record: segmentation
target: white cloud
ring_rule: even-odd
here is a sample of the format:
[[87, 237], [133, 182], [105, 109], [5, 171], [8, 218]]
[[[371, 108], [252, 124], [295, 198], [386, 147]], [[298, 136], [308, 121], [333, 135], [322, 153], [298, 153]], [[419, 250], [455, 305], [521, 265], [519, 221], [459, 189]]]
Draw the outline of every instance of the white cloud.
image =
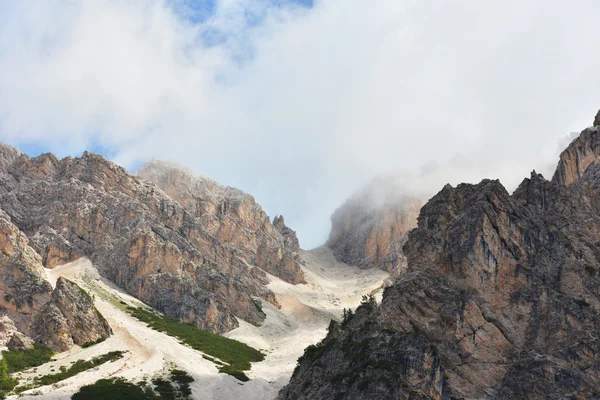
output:
[[571, 132], [588, 126], [600, 105], [598, 86], [600, 66], [596, 22], [600, 4], [592, 0], [569, 2], [532, 0], [499, 2], [461, 1], [408, 1], [320, 0], [310, 9], [293, 6], [277, 6], [268, 1], [218, 0], [212, 15], [198, 24], [167, 1], [40, 1], [35, 4], [0, 0], [0, 140], [20, 147], [34, 142], [61, 154], [78, 152], [93, 145], [109, 149], [114, 160], [132, 168], [153, 157], [179, 161], [197, 172], [252, 193], [271, 215], [283, 212], [288, 223], [299, 231], [301, 242], [306, 248], [323, 242], [329, 229], [329, 215], [345, 198], [373, 175], [399, 169], [418, 174], [423, 166], [439, 164], [435, 179], [425, 181], [426, 191], [435, 191], [439, 182], [476, 181], [484, 177], [498, 177], [512, 188], [533, 168], [546, 170], [556, 159], [557, 143]]

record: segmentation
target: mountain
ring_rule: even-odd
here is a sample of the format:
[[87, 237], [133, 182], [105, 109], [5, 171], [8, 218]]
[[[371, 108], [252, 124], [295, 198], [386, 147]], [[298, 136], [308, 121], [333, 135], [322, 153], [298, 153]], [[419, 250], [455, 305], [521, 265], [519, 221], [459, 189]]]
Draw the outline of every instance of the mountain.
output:
[[338, 261], [364, 268], [376, 267], [391, 272], [393, 276], [399, 275], [406, 267], [406, 258], [403, 253], [402, 248], [407, 239], [408, 231], [416, 227], [418, 213], [424, 202], [418, 198], [408, 195], [406, 190], [397, 184], [390, 177], [381, 177], [374, 180], [357, 192], [333, 213], [331, 218], [332, 228], [326, 245], [333, 250], [335, 256]]
[[[138, 177], [96, 154], [86, 152], [79, 158], [68, 157], [60, 160], [50, 153], [31, 158], [8, 145], [0, 145], [0, 207], [20, 231], [29, 238], [29, 246], [42, 257], [29, 268], [29, 274], [40, 275], [41, 264], [49, 268], [86, 256], [97, 266], [102, 275], [142, 301], [167, 315], [215, 333], [226, 332], [240, 325], [235, 316], [258, 326], [265, 318], [257, 299], [263, 299], [278, 306], [273, 292], [266, 287], [266, 271], [292, 284], [303, 282], [304, 278], [297, 255], [298, 243], [294, 233], [279, 218], [275, 227], [252, 197], [236, 189], [224, 187], [171, 165], [154, 162], [142, 168]], [[30, 308], [41, 307], [35, 296], [49, 296], [49, 287], [32, 287]]]
[[596, 398], [600, 392], [600, 345], [598, 333], [600, 302], [600, 252], [598, 242], [600, 231], [600, 157], [598, 149], [600, 122], [598, 115], [593, 126], [583, 131], [562, 154], [553, 179], [549, 181], [534, 171], [511, 195], [497, 180], [484, 180], [478, 184], [447, 185], [421, 208], [416, 229], [410, 232], [403, 250], [408, 260], [407, 272], [385, 291], [380, 306], [367, 301], [341, 323], [333, 322], [325, 339], [316, 346], [309, 347], [301, 358], [289, 384], [280, 393], [278, 399], [389, 399], [393, 398], [434, 399], [539, 399]]

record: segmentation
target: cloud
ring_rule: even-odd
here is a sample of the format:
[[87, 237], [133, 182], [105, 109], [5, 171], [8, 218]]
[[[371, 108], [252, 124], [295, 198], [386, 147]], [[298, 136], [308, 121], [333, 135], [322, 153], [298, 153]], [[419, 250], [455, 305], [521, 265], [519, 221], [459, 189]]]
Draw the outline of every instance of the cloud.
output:
[[[151, 157], [179, 162], [222, 183], [239, 187], [253, 194], [270, 215], [284, 213], [288, 224], [298, 230], [304, 248], [323, 243], [329, 231], [329, 215], [345, 198], [375, 175], [397, 171], [416, 177], [411, 186], [430, 193], [439, 190], [443, 182], [477, 181], [484, 177], [497, 177], [512, 188], [533, 168], [550, 172], [557, 159], [557, 144], [571, 133], [589, 125], [600, 105], [598, 85], [600, 65], [595, 18], [600, 7], [594, 0], [576, 0], [565, 7], [564, 2], [533, 0], [497, 2], [423, 0], [409, 1], [320, 0], [309, 6], [281, 1], [220, 0], [213, 3], [153, 0], [93, 1], [41, 1], [34, 4], [0, 0], [0, 140], [20, 147], [32, 144], [60, 154], [78, 153], [86, 148], [103, 149], [112, 159], [133, 170]], [[421, 170], [434, 168], [436, 179], [423, 179]]]

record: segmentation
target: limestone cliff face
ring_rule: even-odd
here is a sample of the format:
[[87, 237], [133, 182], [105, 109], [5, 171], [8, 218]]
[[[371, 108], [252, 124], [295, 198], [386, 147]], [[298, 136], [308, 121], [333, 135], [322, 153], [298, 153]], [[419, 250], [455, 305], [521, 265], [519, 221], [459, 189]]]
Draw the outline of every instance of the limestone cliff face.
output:
[[52, 348], [56, 351], [66, 351], [75, 344], [80, 345], [107, 337], [113, 333], [107, 322], [94, 306], [92, 300], [88, 294], [76, 284], [64, 278], [59, 278], [50, 300], [45, 306], [34, 322], [34, 336], [37, 341]]
[[[600, 249], [597, 238], [600, 233], [600, 166], [595, 158], [573, 175], [563, 174], [564, 162], [574, 155], [572, 144], [562, 155], [556, 174], [570, 179], [556, 178], [551, 182], [534, 172], [511, 196], [498, 181], [485, 180], [476, 185], [446, 186], [421, 209], [416, 230], [412, 231], [404, 248], [409, 270], [385, 291], [381, 305], [367, 312], [363, 310], [343, 326], [334, 324], [328, 337], [315, 353], [306, 352], [288, 386], [280, 394], [279, 399], [305, 398], [322, 399], [462, 398], [469, 399], [536, 399], [595, 398], [600, 391], [600, 341], [596, 330], [600, 320]], [[595, 128], [589, 128], [575, 142], [579, 157], [593, 147]], [[365, 348], [365, 356], [360, 364], [352, 365], [357, 349]], [[394, 340], [404, 340], [401, 350]]]
[[28, 238], [12, 223], [10, 218], [4, 211], [0, 210], [0, 315], [5, 314], [14, 322], [20, 331], [29, 332], [32, 320], [50, 299], [52, 287], [44, 278], [44, 271], [42, 265], [42, 260], [35, 250], [28, 245]]
[[109, 336], [111, 331], [107, 323], [94, 307], [89, 296], [73, 283], [62, 279], [58, 279], [57, 286], [53, 291], [49, 282], [45, 280], [45, 275], [42, 265], [42, 257], [28, 245], [29, 239], [12, 222], [5, 212], [0, 210], [0, 292], [2, 296], [0, 300], [1, 313], [0, 322], [0, 346], [6, 345], [11, 348], [25, 348], [30, 346], [32, 341], [26, 334], [58, 351], [68, 350], [74, 344], [80, 344]]
[[[86, 152], [79, 158], [56, 159], [51, 153], [30, 158], [7, 146], [0, 146], [2, 154], [7, 155], [0, 164], [0, 205], [10, 216], [15, 224], [30, 238], [31, 246], [37, 251], [48, 268], [85, 256], [89, 257], [104, 275], [131, 294], [168, 315], [213, 332], [225, 332], [237, 326], [236, 315], [253, 324], [259, 324], [265, 316], [252, 297], [259, 297], [276, 304], [274, 294], [264, 286], [265, 280], [259, 270], [252, 274], [253, 253], [240, 238], [250, 232], [235, 226], [251, 200], [246, 200], [236, 209], [234, 200], [221, 202], [219, 207], [194, 200], [195, 191], [188, 197], [175, 191], [176, 185], [172, 187], [174, 196], [184, 203], [185, 207], [154, 184], [131, 174], [100, 156]], [[275, 238], [256, 251], [256, 262], [290, 282], [301, 281], [293, 251], [286, 251], [282, 237], [273, 227], [266, 226], [263, 231], [274, 233]], [[262, 217], [256, 206], [248, 206], [257, 216], [256, 225]], [[208, 209], [215, 211], [213, 216], [201, 214]]]
[[204, 229], [223, 246], [233, 249], [247, 262], [293, 284], [304, 282], [304, 276], [298, 261], [299, 244], [295, 232], [286, 227], [282, 217], [276, 219], [272, 225], [268, 217], [252, 196], [235, 188], [225, 187], [207, 178], [195, 175], [190, 171], [174, 164], [160, 161], [152, 161], [143, 166], [137, 173], [138, 176], [154, 183], [171, 197], [185, 207]]
[[332, 226], [327, 245], [334, 250], [334, 254], [339, 261], [364, 268], [377, 267], [397, 275], [406, 268], [406, 259], [402, 251], [402, 247], [406, 241], [408, 231], [416, 227], [418, 213], [423, 202], [416, 198], [397, 193], [397, 190], [381, 193], [381, 188], [386, 182], [375, 181], [358, 192], [335, 211], [331, 218]]
[[553, 181], [561, 185], [568, 185], [578, 180], [592, 164], [596, 164], [600, 158], [600, 111], [594, 120], [594, 126], [583, 131], [579, 137], [575, 139], [561, 155], [558, 166], [553, 177]]

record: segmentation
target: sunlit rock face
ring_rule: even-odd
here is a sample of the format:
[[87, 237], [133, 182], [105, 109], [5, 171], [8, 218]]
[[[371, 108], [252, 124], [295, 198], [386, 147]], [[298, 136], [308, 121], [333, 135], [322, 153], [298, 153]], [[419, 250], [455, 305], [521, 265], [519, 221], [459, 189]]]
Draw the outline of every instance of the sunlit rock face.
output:
[[600, 391], [600, 343], [597, 332], [600, 321], [600, 168], [595, 143], [596, 127], [585, 130], [562, 154], [554, 179], [550, 182], [534, 171], [511, 196], [497, 180], [485, 180], [478, 184], [447, 185], [421, 208], [416, 229], [410, 232], [404, 250], [408, 263], [407, 272], [385, 291], [381, 304], [371, 309], [362, 306], [353, 318], [344, 324], [333, 324], [323, 344], [306, 352], [288, 385], [279, 395], [279, 399], [390, 399], [395, 398], [536, 399], [595, 398]]
[[[50, 153], [31, 158], [6, 145], [1, 145], [0, 152], [3, 156], [0, 165], [0, 206], [20, 230], [29, 237], [29, 245], [42, 256], [38, 266], [43, 262], [49, 268], [86, 256], [91, 259], [103, 275], [133, 295], [168, 315], [213, 332], [223, 333], [237, 326], [236, 316], [258, 325], [265, 317], [253, 296], [277, 304], [273, 293], [264, 285], [267, 280], [259, 270], [251, 274], [253, 268], [263, 269], [292, 283], [303, 282], [303, 275], [297, 260], [295, 235], [274, 226], [251, 197], [235, 189], [221, 187], [214, 183], [206, 183], [205, 188], [217, 194], [202, 198], [202, 184], [190, 183], [198, 178], [172, 167], [165, 171], [155, 168], [152, 177], [165, 188], [166, 192], [154, 183], [131, 174], [100, 156], [86, 152], [79, 158], [58, 159]], [[31, 308], [46, 303], [33, 301]], [[149, 176], [152, 167], [141, 169]], [[45, 296], [50, 297], [50, 288], [45, 288]], [[163, 180], [163, 174], [176, 177]]]
[[86, 293], [73, 283], [60, 278], [54, 291], [45, 277], [41, 257], [29, 244], [29, 239], [12, 223], [8, 214], [0, 210], [0, 292], [2, 296], [0, 300], [0, 347], [5, 346], [12, 348], [30, 348], [34, 339], [59, 351], [67, 350], [75, 344], [79, 345], [109, 336], [111, 332], [109, 325], [94, 307], [92, 301]]
[[298, 259], [299, 244], [295, 232], [286, 226], [281, 216], [275, 218], [272, 224], [266, 214], [250, 195], [236, 188], [225, 187], [205, 177], [198, 176], [183, 168], [174, 164], [158, 161], [152, 161], [141, 168], [136, 175], [153, 182], [167, 194], [186, 208], [197, 220], [202, 227], [224, 247], [237, 251], [245, 261], [262, 269], [291, 283], [303, 283], [304, 277]]
[[558, 166], [553, 177], [553, 181], [561, 185], [568, 185], [580, 179], [592, 164], [597, 164], [600, 157], [600, 111], [596, 117], [593, 126], [583, 131], [579, 137], [575, 139], [561, 155]]
[[40, 255], [29, 245], [29, 239], [12, 222], [8, 214], [0, 209], [0, 316], [6, 316], [6, 321], [7, 334], [6, 341], [10, 340], [13, 330], [8, 328], [9, 325], [15, 327], [14, 331], [30, 332], [33, 319], [50, 299], [52, 288], [49, 282], [45, 281], [45, 276]]

